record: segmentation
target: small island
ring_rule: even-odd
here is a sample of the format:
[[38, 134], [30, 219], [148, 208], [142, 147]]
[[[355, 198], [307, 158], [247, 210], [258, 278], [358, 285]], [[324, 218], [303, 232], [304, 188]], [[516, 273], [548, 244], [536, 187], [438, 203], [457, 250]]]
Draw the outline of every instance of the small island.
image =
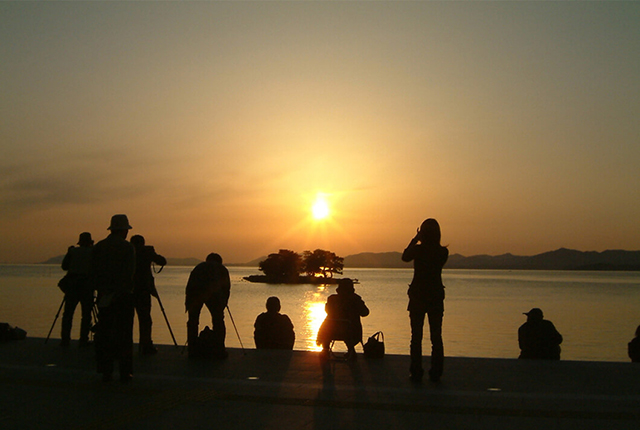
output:
[[242, 278], [250, 282], [274, 284], [312, 284], [316, 285], [329, 284], [337, 284], [340, 279], [332, 276], [336, 274], [342, 274], [344, 266], [344, 259], [329, 251], [318, 249], [312, 252], [306, 250], [302, 255], [290, 250], [282, 249], [277, 253], [271, 254], [264, 260], [259, 263], [259, 269], [264, 275], [252, 275]]

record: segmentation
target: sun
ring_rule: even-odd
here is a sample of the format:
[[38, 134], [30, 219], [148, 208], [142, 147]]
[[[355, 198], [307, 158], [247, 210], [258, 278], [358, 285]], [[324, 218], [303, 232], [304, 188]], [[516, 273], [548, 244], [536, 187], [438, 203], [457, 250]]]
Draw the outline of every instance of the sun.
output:
[[313, 218], [317, 220], [321, 220], [327, 218], [330, 214], [330, 209], [328, 203], [322, 194], [318, 194], [312, 206], [311, 210]]

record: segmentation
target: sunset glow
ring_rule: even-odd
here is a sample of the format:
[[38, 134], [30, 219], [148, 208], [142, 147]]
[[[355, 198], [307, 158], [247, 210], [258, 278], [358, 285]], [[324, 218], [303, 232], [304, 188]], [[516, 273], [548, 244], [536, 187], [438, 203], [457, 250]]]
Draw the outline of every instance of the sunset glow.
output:
[[0, 263], [37, 263], [63, 254], [82, 232], [91, 232], [95, 241], [105, 238], [112, 214], [127, 213], [135, 234], [140, 234], [164, 256], [204, 259], [211, 251], [221, 254], [226, 264], [243, 264], [282, 249], [302, 250], [327, 249], [342, 257], [360, 253], [403, 251], [424, 218], [436, 218], [442, 227], [442, 240], [454, 255], [532, 255], [562, 248], [590, 251], [639, 248], [640, 183], [637, 179], [640, 144], [638, 57], [640, 2], [35, 2], [0, 2], [0, 36], [3, 52], [0, 131]]

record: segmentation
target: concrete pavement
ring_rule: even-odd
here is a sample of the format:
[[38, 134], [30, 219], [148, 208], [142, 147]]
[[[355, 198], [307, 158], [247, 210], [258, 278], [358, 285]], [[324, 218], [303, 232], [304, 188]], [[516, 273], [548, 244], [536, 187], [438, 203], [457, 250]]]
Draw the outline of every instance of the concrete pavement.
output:
[[298, 351], [266, 351], [231, 349], [228, 360], [213, 362], [188, 360], [181, 348], [161, 344], [156, 356], [135, 356], [134, 380], [126, 385], [117, 380], [104, 384], [95, 368], [92, 348], [79, 349], [73, 342], [71, 348], [60, 348], [58, 339], [52, 339], [45, 346], [44, 339], [30, 338], [23, 341], [0, 344], [0, 428], [5, 429], [206, 429], [217, 428], [250, 429], [408, 429], [416, 428], [489, 429], [640, 429], [640, 365], [629, 363], [592, 362], [542, 362], [511, 359], [446, 358], [444, 376], [439, 384], [410, 382], [408, 376], [409, 356], [389, 355], [380, 360], [366, 360], [361, 354], [355, 363], [332, 361], [322, 366], [318, 353]]

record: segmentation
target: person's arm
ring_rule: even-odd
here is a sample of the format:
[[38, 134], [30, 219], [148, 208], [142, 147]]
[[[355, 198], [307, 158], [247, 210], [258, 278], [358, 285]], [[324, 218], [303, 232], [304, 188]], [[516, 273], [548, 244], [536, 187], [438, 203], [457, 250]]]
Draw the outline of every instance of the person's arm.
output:
[[415, 253], [417, 248], [418, 240], [419, 242], [418, 234], [416, 234], [416, 236], [411, 240], [409, 244], [404, 251], [402, 255], [402, 261], [406, 262], [410, 262], [411, 261], [415, 258]]
[[68, 250], [64, 257], [62, 262], [61, 267], [63, 270], [68, 271], [70, 267], [71, 255], [70, 255], [72, 251], [71, 250], [75, 248], [72, 246], [71, 245], [68, 249]]
[[151, 251], [151, 255], [152, 255], [151, 261], [161, 266], [166, 266], [167, 262], [166, 258], [156, 253], [154, 247], [150, 246]]

